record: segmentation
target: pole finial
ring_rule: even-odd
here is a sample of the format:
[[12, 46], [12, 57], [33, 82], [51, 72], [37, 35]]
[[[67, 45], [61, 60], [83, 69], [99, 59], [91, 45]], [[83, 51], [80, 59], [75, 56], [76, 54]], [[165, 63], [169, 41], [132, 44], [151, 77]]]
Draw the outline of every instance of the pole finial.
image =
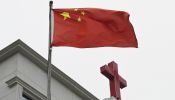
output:
[[52, 5], [53, 3], [53, 1], [51, 0], [49, 3], [49, 5]]

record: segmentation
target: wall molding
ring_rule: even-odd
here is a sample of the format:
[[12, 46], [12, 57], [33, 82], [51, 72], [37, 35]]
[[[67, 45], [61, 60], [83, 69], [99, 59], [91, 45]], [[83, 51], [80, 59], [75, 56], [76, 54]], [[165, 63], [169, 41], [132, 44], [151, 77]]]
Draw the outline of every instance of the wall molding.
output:
[[35, 100], [47, 100], [47, 97], [41, 93], [37, 90], [35, 89], [31, 86], [19, 78], [19, 77], [16, 76], [11, 79], [7, 81], [6, 80], [6, 84], [7, 84], [9, 88], [11, 88], [16, 85], [18, 84], [19, 85], [23, 87], [23, 94], [25, 94], [25, 95], [30, 97]]

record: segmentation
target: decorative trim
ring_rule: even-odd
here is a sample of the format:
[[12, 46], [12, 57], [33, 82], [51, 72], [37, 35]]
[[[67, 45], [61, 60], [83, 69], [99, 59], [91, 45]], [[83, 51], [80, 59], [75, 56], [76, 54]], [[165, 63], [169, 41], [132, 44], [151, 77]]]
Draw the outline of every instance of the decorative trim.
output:
[[47, 97], [41, 93], [37, 90], [32, 87], [28, 84], [19, 78], [20, 77], [15, 76], [15, 77], [7, 81], [6, 84], [8, 84], [8, 88], [9, 86], [10, 88], [18, 84], [23, 87], [23, 93], [28, 96], [32, 98], [32, 99], [39, 100], [47, 100]]

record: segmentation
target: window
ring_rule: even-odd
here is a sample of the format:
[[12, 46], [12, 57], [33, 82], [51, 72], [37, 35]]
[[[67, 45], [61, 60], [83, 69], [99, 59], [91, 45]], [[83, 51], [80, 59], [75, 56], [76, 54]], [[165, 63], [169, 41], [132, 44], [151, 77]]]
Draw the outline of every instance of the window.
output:
[[23, 95], [22, 98], [22, 100], [33, 100], [31, 99], [25, 95]]

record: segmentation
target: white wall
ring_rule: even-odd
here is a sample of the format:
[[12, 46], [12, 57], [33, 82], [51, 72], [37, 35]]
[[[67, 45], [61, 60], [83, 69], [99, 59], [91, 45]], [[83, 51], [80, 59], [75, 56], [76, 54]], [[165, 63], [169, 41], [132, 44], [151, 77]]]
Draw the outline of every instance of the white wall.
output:
[[[15, 87], [11, 88], [7, 87], [7, 85], [5, 82], [9, 80], [15, 76], [17, 76], [25, 82], [29, 84], [31, 86], [36, 89], [43, 94], [46, 95], [47, 79], [47, 73], [41, 69], [37, 65], [33, 63], [28, 59], [19, 53], [17, 53], [8, 59], [0, 63], [0, 100], [15, 100], [10, 98], [14, 97], [16, 94], [16, 89]], [[51, 83], [52, 81], [52, 100], [82, 100], [82, 98], [81, 98], [66, 87], [62, 84], [56, 80], [52, 78]], [[5, 92], [3, 93], [1, 95], [1, 92]]]

